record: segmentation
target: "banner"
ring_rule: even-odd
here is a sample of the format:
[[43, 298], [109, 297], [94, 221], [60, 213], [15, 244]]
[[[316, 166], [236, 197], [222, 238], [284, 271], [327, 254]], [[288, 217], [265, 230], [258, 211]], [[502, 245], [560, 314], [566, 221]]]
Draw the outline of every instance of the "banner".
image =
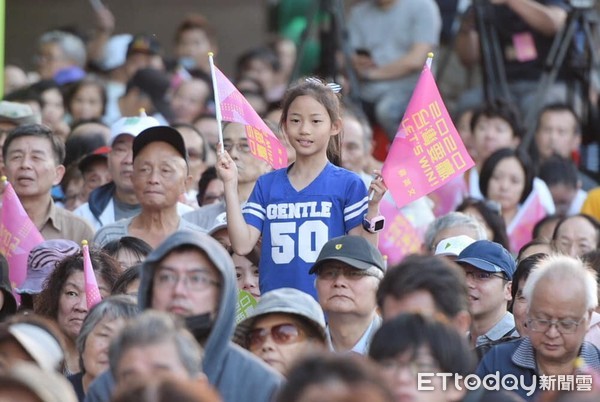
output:
[[246, 127], [246, 134], [252, 155], [267, 162], [275, 169], [286, 167], [288, 166], [286, 149], [268, 127], [244, 97], [218, 68], [211, 63], [213, 70], [213, 76], [215, 91], [215, 101], [218, 111], [217, 115], [218, 121], [220, 116], [222, 120], [244, 124]]
[[451, 119], [442, 99], [429, 67], [426, 63], [419, 79], [382, 168], [382, 175], [389, 190], [399, 208], [441, 187], [470, 168], [474, 165]]
[[538, 191], [534, 188], [523, 204], [522, 204], [517, 213], [507, 228], [507, 234], [510, 241], [510, 251], [515, 254], [517, 254], [523, 245], [524, 245], [533, 239], [533, 229], [537, 222], [538, 222], [546, 216], [546, 210], [541, 201]]
[[5, 185], [4, 192], [2, 198], [2, 208], [0, 222], [0, 252], [4, 255], [8, 262], [9, 268], [9, 278], [13, 289], [19, 287], [25, 281], [27, 274], [27, 263], [29, 254], [32, 249], [45, 240], [30, 219], [23, 207], [11, 184], [4, 181], [0, 185]]

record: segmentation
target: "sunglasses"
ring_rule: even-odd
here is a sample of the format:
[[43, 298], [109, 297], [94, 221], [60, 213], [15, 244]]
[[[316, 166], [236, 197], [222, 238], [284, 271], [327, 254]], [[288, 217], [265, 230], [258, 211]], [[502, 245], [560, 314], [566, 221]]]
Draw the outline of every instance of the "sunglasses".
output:
[[246, 343], [249, 350], [253, 350], [257, 349], [263, 345], [269, 335], [275, 343], [280, 345], [285, 344], [291, 344], [299, 342], [305, 339], [305, 335], [303, 331], [299, 329], [296, 325], [289, 323], [284, 323], [282, 324], [276, 325], [270, 328], [256, 328], [249, 331], [246, 338]]

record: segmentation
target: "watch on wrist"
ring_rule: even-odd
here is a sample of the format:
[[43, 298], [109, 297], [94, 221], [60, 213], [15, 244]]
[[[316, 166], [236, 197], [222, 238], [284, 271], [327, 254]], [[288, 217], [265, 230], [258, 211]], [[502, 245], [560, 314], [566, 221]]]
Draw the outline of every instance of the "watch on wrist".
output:
[[380, 215], [373, 218], [369, 219], [365, 216], [365, 217], [363, 221], [363, 228], [367, 231], [371, 233], [376, 233], [380, 231], [384, 228], [385, 224], [385, 217]]

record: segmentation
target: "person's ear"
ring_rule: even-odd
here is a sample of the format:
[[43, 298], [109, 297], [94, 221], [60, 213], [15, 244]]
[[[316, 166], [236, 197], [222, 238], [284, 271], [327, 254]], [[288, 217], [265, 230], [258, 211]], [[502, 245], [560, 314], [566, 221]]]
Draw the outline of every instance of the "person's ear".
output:
[[578, 151], [581, 145], [581, 135], [576, 133], [574, 134], [573, 134], [571, 150], [573, 152]]
[[337, 119], [336, 121], [332, 121], [331, 130], [331, 134], [332, 136], [340, 134], [342, 130], [343, 125], [341, 119]]
[[517, 149], [519, 146], [521, 142], [521, 139], [515, 135], [513, 135], [513, 138], [511, 142], [512, 146], [512, 149]]
[[512, 299], [511, 288], [512, 290], [512, 281], [509, 281], [505, 284], [504, 289], [504, 297], [506, 301], [511, 301]]
[[63, 177], [64, 177], [65, 171], [66, 170], [64, 165], [60, 164], [55, 168], [55, 177], [53, 181], [53, 185], [57, 185], [61, 182]]

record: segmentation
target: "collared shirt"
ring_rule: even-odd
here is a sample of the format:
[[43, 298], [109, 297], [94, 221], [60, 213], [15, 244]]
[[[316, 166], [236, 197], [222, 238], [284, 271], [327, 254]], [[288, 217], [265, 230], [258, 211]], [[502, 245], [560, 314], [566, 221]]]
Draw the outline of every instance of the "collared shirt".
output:
[[484, 344], [489, 342], [496, 341], [506, 336], [518, 336], [515, 325], [514, 316], [510, 312], [506, 312], [502, 319], [492, 327], [489, 331], [484, 334], [477, 337], [475, 346], [477, 347]]
[[45, 240], [56, 239], [64, 239], [71, 240], [79, 244], [83, 240], [87, 240], [91, 242], [94, 236], [94, 230], [90, 224], [85, 220], [79, 217], [67, 210], [56, 206], [51, 200], [48, 211], [40, 231]]
[[[364, 333], [358, 341], [349, 352], [353, 352], [362, 355], [367, 355], [371, 342], [372, 338], [377, 330], [381, 327], [382, 323], [382, 318], [378, 315], [376, 315]], [[326, 329], [326, 334], [327, 338], [328, 346], [331, 351], [336, 352], [331, 338], [331, 334], [329, 330], [329, 324]]]
[[[540, 390], [540, 382], [539, 378], [535, 379], [534, 376], [540, 375], [535, 357], [535, 351], [529, 337], [525, 337], [516, 340], [503, 343], [495, 346], [484, 356], [475, 373], [481, 378], [489, 374], [502, 373], [502, 375], [512, 374], [519, 378], [519, 382], [529, 386], [536, 381], [537, 388], [531, 395], [527, 395], [528, 390], [521, 386], [514, 390], [517, 394], [527, 401], [533, 401], [536, 397]], [[584, 341], [580, 349], [578, 356], [584, 360], [587, 371], [600, 371], [600, 350], [590, 343]]]

